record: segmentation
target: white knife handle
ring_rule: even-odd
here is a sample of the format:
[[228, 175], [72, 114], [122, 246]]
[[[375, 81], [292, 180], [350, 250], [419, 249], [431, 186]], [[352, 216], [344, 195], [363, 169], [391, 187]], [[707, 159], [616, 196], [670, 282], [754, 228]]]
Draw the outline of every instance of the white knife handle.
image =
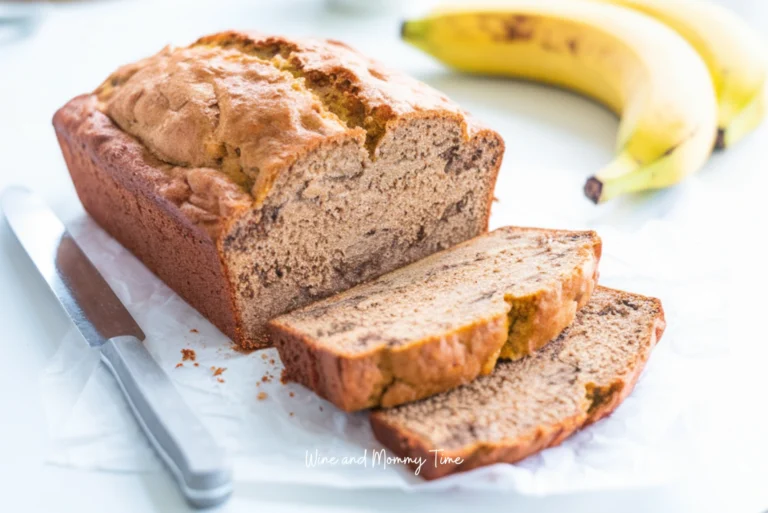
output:
[[131, 335], [110, 338], [101, 348], [101, 358], [114, 375], [143, 430], [178, 482], [187, 501], [193, 506], [199, 508], [210, 507], [224, 502], [232, 493], [231, 471], [223, 451], [185, 403], [167, 376], [151, 356], [141, 341]]

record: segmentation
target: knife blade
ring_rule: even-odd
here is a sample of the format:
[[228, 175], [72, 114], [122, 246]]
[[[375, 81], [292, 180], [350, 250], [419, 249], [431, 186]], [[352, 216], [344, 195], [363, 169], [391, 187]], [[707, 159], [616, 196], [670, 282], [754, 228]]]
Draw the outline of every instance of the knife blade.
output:
[[39, 197], [24, 188], [12, 187], [5, 190], [0, 198], [0, 206], [12, 231], [88, 345], [100, 351], [102, 361], [115, 377], [133, 413], [153, 447], [175, 477], [187, 501], [194, 507], [209, 507], [225, 502], [232, 492], [231, 471], [224, 452], [179, 395], [168, 377], [150, 355], [143, 343], [144, 333], [103, 277], [77, 244], [63, 224]]
[[3, 194], [3, 211], [15, 235], [69, 316], [90, 346], [99, 347], [112, 337], [124, 335], [131, 335], [143, 341], [145, 336], [141, 329], [98, 271], [78, 246], [63, 224], [38, 196], [13, 188]]

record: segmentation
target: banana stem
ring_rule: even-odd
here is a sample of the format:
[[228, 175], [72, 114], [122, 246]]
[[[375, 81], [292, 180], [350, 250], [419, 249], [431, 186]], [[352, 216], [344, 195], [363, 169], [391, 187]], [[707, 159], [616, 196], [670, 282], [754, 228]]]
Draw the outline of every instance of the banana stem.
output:
[[637, 160], [626, 152], [622, 152], [615, 159], [593, 176], [588, 179], [584, 187], [584, 193], [590, 200], [597, 204], [608, 200], [632, 188], [632, 182], [640, 165]]
[[401, 23], [400, 32], [401, 38], [405, 41], [412, 43], [412, 44], [418, 41], [423, 40], [429, 28], [427, 24], [420, 20], [406, 20]]
[[743, 108], [735, 118], [731, 121], [729, 125], [718, 129], [718, 135], [715, 146], [715, 150], [722, 150], [733, 145], [755, 129], [761, 122], [765, 114], [768, 94], [768, 81], [763, 88], [747, 106]]

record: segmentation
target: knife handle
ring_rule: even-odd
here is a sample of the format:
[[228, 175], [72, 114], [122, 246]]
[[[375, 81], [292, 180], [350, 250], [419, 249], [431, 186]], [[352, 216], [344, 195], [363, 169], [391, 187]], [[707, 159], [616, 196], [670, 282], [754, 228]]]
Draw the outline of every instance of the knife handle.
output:
[[216, 442], [183, 400], [168, 377], [152, 357], [141, 341], [132, 336], [111, 337], [101, 348], [101, 359], [115, 376], [139, 424], [154, 447], [176, 479], [188, 503], [197, 508], [211, 507], [226, 501], [231, 494], [233, 487], [230, 468], [223, 450]]

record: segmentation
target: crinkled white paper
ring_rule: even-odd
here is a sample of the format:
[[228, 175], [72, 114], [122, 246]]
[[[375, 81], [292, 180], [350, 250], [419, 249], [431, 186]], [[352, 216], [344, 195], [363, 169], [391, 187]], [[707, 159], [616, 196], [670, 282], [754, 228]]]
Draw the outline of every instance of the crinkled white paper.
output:
[[[237, 485], [274, 482], [321, 485], [345, 488], [500, 488], [538, 495], [600, 489], [634, 487], [668, 483], [696, 464], [696, 441], [703, 435], [696, 419], [705, 404], [708, 362], [724, 348], [724, 300], [708, 293], [726, 279], [724, 261], [717, 254], [696, 252], [695, 234], [679, 233], [666, 223], [653, 220], [634, 233], [622, 233], [610, 228], [600, 230], [604, 244], [600, 283], [662, 298], [669, 327], [634, 391], [612, 416], [576, 434], [558, 447], [546, 450], [515, 465], [500, 464], [426, 483], [402, 465], [388, 464], [373, 455], [383, 448], [374, 440], [365, 414], [346, 415], [296, 384], [280, 384], [281, 365], [274, 349], [243, 354], [232, 349], [231, 342], [141, 265], [137, 260], [84, 216], [70, 225], [74, 236], [104, 275], [147, 334], [146, 345], [177, 386], [178, 390], [234, 459]], [[65, 337], [42, 375], [42, 390], [53, 443], [49, 461], [59, 465], [88, 469], [133, 472], [160, 471], [161, 467], [129, 411], [113, 379], [73, 328]], [[184, 347], [196, 351], [198, 367], [188, 360], [178, 367]], [[336, 463], [312, 464], [315, 457], [337, 458]], [[211, 367], [226, 367], [218, 380]]]

